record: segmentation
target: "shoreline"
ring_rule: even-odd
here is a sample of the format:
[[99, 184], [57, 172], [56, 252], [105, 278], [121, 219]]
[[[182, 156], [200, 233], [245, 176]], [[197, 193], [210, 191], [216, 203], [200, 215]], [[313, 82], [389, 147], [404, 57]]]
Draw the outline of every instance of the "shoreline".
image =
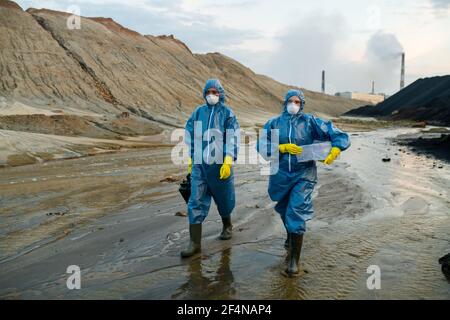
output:
[[[3, 139], [0, 142], [0, 169], [5, 168], [51, 162], [55, 160], [63, 160], [94, 156], [101, 154], [108, 153], [113, 154], [138, 148], [146, 149], [150, 149], [162, 147], [173, 147], [174, 145], [170, 140], [170, 131], [166, 129], [156, 135], [146, 136], [121, 136], [120, 139], [104, 139], [81, 136], [66, 136], [23, 131], [4, 130], [0, 128], [0, 137]], [[330, 118], [336, 126], [345, 131], [350, 133], [367, 132], [384, 128], [414, 127], [415, 123], [407, 121], [381, 121], [370, 119], [363, 120], [359, 118], [346, 117], [342, 118]], [[242, 126], [243, 131], [254, 131], [262, 128], [262, 123], [255, 121], [259, 125], [253, 126]]]

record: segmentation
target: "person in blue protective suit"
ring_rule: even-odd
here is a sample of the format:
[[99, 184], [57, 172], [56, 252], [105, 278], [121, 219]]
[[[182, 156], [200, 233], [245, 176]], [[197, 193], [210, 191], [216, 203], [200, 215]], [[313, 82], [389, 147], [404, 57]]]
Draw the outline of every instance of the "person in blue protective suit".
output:
[[[287, 232], [287, 239], [284, 245], [288, 251], [288, 264], [284, 273], [289, 276], [297, 275], [299, 271], [299, 261], [303, 240], [303, 236], [306, 230], [306, 221], [312, 218], [313, 214], [312, 194], [317, 180], [317, 169], [315, 161], [299, 162], [296, 156], [302, 153], [302, 145], [306, 145], [321, 141], [331, 141], [332, 149], [323, 164], [330, 165], [343, 150], [347, 149], [350, 145], [348, 134], [335, 127], [331, 121], [326, 121], [304, 112], [305, 100], [303, 92], [299, 90], [289, 90], [285, 96], [282, 114], [269, 120], [264, 127], [265, 135], [258, 140], [257, 147], [258, 151], [265, 159], [278, 166], [276, 173], [270, 175], [268, 191], [270, 199], [277, 202], [275, 209], [280, 215]], [[275, 141], [275, 133], [278, 137], [278, 141]]]
[[206, 103], [197, 107], [188, 120], [185, 129], [186, 139], [189, 149], [190, 157], [188, 171], [191, 175], [191, 193], [188, 203], [188, 210], [190, 241], [187, 249], [181, 252], [181, 257], [189, 257], [201, 251], [201, 244], [202, 224], [208, 214], [212, 197], [216, 204], [223, 223], [222, 231], [219, 238], [223, 240], [231, 239], [232, 233], [231, 214], [235, 206], [235, 198], [234, 181], [232, 165], [237, 158], [239, 147], [239, 124], [233, 112], [225, 103], [225, 91], [218, 79], [208, 79], [204, 87], [203, 94]]

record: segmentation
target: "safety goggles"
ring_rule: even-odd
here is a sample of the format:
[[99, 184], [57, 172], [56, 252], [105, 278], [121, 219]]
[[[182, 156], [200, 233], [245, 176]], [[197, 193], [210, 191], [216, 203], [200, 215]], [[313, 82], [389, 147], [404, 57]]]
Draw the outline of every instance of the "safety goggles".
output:
[[210, 89], [206, 91], [206, 95], [211, 95], [209, 94], [217, 95], [220, 93], [215, 89]]

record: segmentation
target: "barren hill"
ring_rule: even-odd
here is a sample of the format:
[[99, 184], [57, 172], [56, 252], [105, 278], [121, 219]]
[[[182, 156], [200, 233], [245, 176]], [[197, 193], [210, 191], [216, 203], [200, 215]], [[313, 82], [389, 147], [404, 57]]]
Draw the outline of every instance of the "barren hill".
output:
[[[143, 35], [122, 26], [110, 18], [96, 17], [81, 17], [81, 28], [72, 30], [67, 27], [67, 20], [71, 14], [44, 9], [29, 9], [25, 11], [12, 1], [0, 0], [0, 129], [50, 134], [112, 139], [122, 136], [151, 135], [159, 133], [163, 130], [183, 126], [186, 119], [195, 107], [203, 101], [201, 91], [206, 79], [216, 77], [221, 80], [227, 92], [227, 102], [239, 116], [241, 125], [250, 126], [261, 123], [279, 111], [283, 96], [289, 86], [254, 72], [236, 61], [219, 53], [194, 54], [184, 43], [172, 36], [159, 36]], [[339, 115], [364, 103], [305, 90], [307, 101], [306, 111], [333, 116]]]
[[[232, 59], [218, 53], [206, 54], [193, 54], [185, 44], [171, 36], [145, 36], [123, 27], [109, 18], [81, 18], [81, 29], [70, 30], [66, 25], [69, 14], [43, 9], [30, 9], [24, 11], [12, 1], [0, 0], [0, 66], [2, 73], [0, 84], [0, 95], [38, 108], [62, 110], [66, 113], [118, 114], [125, 111], [164, 123], [180, 125], [197, 104], [202, 102], [201, 89], [206, 79], [219, 76], [227, 90], [228, 102], [237, 112], [258, 114], [262, 111], [277, 112], [282, 96], [288, 87], [267, 77], [259, 75]], [[337, 115], [356, 106], [356, 102], [306, 91], [309, 111]]]

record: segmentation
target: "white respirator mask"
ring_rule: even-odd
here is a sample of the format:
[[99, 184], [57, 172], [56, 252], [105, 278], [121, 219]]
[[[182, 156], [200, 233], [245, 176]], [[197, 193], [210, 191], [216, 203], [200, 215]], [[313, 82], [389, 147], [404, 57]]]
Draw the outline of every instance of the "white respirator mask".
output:
[[298, 113], [300, 109], [300, 105], [298, 105], [294, 103], [291, 102], [287, 104], [287, 110], [289, 114], [294, 115]]
[[219, 96], [212, 94], [206, 96], [206, 99], [209, 105], [216, 105], [219, 101]]

